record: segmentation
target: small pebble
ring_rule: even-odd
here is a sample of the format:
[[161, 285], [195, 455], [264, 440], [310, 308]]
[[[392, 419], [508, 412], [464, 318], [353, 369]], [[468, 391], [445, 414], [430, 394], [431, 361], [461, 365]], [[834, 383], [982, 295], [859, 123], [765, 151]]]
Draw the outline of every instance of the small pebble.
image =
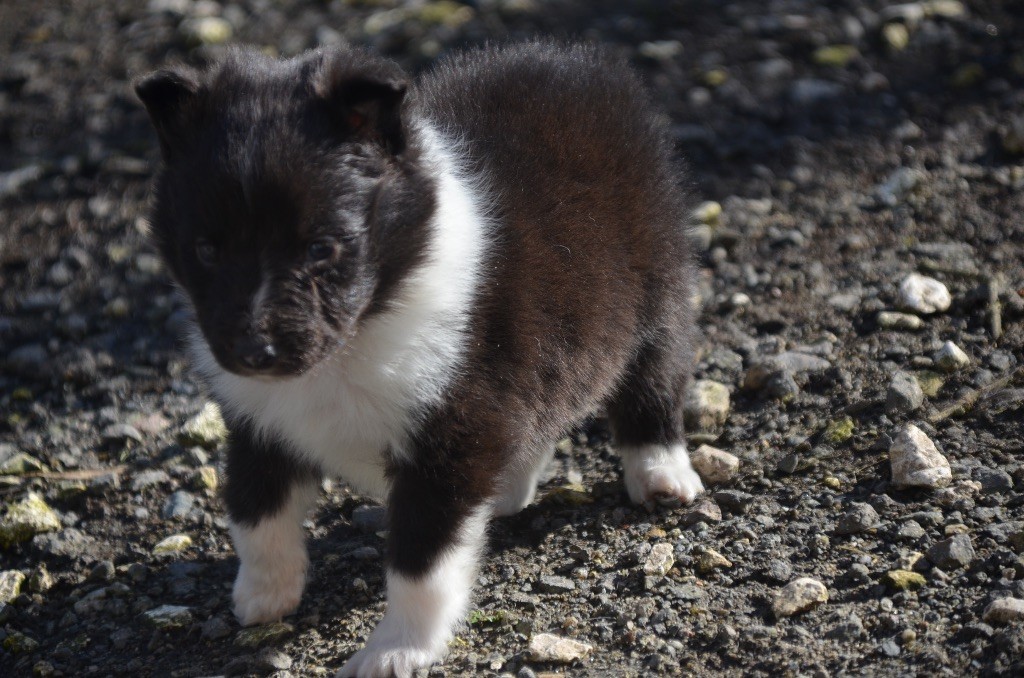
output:
[[912, 314], [889, 311], [880, 311], [876, 318], [876, 322], [879, 327], [885, 329], [915, 331], [922, 328], [925, 322], [918, 316]]
[[671, 544], [662, 542], [654, 545], [644, 562], [643, 570], [646, 575], [653, 576], [664, 576], [672, 567], [675, 562], [673, 548]]
[[952, 341], [946, 341], [935, 355], [934, 360], [936, 365], [945, 372], [954, 372], [962, 369], [970, 365], [970, 357]]
[[739, 458], [725, 451], [706, 445], [702, 445], [689, 455], [693, 467], [706, 483], [725, 483], [730, 481], [736, 473], [739, 467]]
[[772, 607], [775, 616], [779, 618], [790, 616], [807, 611], [822, 603], [827, 602], [829, 598], [827, 589], [821, 582], [809, 577], [802, 577], [789, 583], [778, 592], [773, 600]]
[[899, 290], [899, 303], [902, 308], [920, 314], [929, 314], [946, 311], [950, 307], [952, 300], [950, 293], [943, 283], [933, 278], [914, 273], [907, 276], [901, 284]]
[[893, 485], [900, 488], [913, 487], [939, 488], [949, 484], [952, 478], [952, 473], [948, 462], [925, 433], [912, 424], [907, 424], [899, 433], [890, 448], [890, 461]]
[[880, 520], [877, 511], [870, 504], [862, 503], [853, 503], [838, 520], [836, 532], [841, 535], [847, 535], [856, 534], [870, 529], [876, 526]]

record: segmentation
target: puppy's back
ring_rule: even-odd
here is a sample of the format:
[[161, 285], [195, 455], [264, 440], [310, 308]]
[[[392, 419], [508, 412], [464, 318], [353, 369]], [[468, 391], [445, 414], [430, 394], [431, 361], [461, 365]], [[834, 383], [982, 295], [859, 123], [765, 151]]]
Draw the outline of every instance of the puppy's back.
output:
[[481, 177], [494, 219], [484, 283], [479, 291], [473, 327], [473, 369], [492, 374], [525, 404], [538, 401], [552, 422], [574, 420], [606, 398], [641, 345], [666, 326], [685, 327], [692, 321], [688, 296], [693, 272], [685, 235], [685, 204], [664, 126], [637, 76], [624, 64], [589, 46], [536, 42], [469, 52], [449, 58], [417, 82], [412, 109], [427, 119], [447, 138], [456, 141], [469, 170]]

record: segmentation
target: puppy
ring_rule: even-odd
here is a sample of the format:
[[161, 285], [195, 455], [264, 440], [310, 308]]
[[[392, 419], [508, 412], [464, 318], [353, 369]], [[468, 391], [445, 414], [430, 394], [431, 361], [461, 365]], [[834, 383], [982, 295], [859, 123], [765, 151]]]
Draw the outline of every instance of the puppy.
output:
[[156, 129], [164, 162], [157, 181], [152, 224], [156, 245], [194, 308], [197, 327], [189, 347], [230, 428], [225, 498], [240, 568], [233, 589], [234, 611], [243, 625], [267, 622], [292, 613], [299, 603], [308, 569], [302, 521], [317, 499], [322, 474], [342, 475], [358, 491], [387, 499], [387, 611], [365, 646], [345, 663], [338, 676], [405, 676], [440, 659], [466, 611], [490, 518], [515, 513], [530, 502], [555, 440], [590, 414], [605, 408], [621, 455], [626, 488], [634, 503], [689, 503], [703, 489], [685, 450], [681, 405], [692, 357], [694, 268], [685, 230], [687, 215], [664, 126], [631, 70], [590, 47], [531, 43], [457, 54], [414, 82], [394, 63], [356, 49], [320, 50], [282, 61], [241, 49], [202, 69], [174, 66], [142, 78], [135, 87]]

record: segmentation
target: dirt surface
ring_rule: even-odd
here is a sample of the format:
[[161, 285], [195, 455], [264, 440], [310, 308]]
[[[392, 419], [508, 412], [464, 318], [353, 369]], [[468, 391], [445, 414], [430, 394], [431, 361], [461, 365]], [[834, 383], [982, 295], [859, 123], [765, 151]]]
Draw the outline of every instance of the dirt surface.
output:
[[[693, 221], [703, 258], [701, 358], [697, 376], [724, 385], [732, 397], [727, 419], [694, 438], [737, 456], [740, 467], [699, 506], [651, 514], [629, 505], [600, 421], [561, 444], [536, 506], [496, 522], [468, 624], [432, 675], [810, 675], [1023, 675], [1024, 611], [988, 609], [994, 599], [1024, 598], [1024, 464], [1022, 349], [1024, 345], [1024, 20], [1014, 2], [920, 2], [891, 7], [880, 1], [615, 2], [488, 0], [468, 4], [385, 1], [4, 1], [0, 7], [0, 464], [1, 537], [29, 496], [53, 508], [34, 528], [0, 540], [0, 629], [0, 676], [331, 675], [364, 640], [383, 611], [380, 520], [364, 499], [335, 482], [311, 519], [312, 577], [299, 612], [263, 638], [249, 638], [230, 616], [230, 588], [236, 564], [213, 483], [223, 458], [217, 436], [186, 439], [182, 426], [206, 401], [175, 340], [188, 315], [145, 241], [145, 210], [157, 145], [129, 88], [130, 78], [170, 59], [197, 59], [228, 38], [287, 55], [321, 44], [366, 43], [418, 71], [447, 49], [549, 33], [599, 41], [631, 58], [669, 114], [694, 194], [710, 202]], [[906, 423], [918, 426], [950, 463], [952, 479], [945, 487], [900, 489], [889, 460]], [[900, 284], [914, 271], [940, 280], [952, 295], [949, 309], [889, 319], [879, 312], [900, 310]], [[590, 655], [563, 664], [534, 660], [530, 640], [545, 631], [591, 644]], [[801, 576], [819, 581], [803, 609], [790, 616], [776, 596]], [[185, 549], [154, 556], [155, 544], [176, 533], [192, 539]]]

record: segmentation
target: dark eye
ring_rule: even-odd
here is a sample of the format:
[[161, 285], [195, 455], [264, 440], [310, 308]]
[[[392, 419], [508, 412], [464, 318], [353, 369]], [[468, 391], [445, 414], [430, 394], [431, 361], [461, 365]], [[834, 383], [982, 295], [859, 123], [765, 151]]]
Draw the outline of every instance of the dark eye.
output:
[[205, 265], [212, 265], [216, 263], [218, 252], [217, 247], [206, 238], [198, 238], [195, 247], [197, 258]]
[[316, 262], [323, 261], [329, 259], [335, 254], [336, 248], [336, 243], [332, 240], [325, 238], [321, 238], [311, 242], [308, 247], [307, 252], [308, 260]]

